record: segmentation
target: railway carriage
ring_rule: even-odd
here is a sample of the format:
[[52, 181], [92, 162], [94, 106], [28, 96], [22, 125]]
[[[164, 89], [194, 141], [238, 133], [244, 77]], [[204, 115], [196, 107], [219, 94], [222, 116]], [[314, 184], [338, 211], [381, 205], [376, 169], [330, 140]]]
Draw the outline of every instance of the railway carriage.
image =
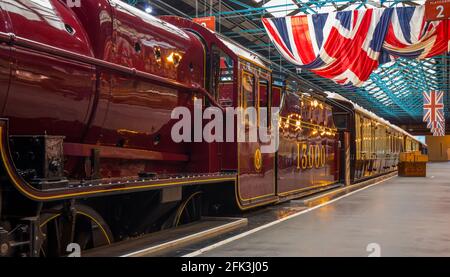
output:
[[[423, 151], [426, 146], [405, 131], [341, 96], [335, 93], [328, 93], [328, 99], [332, 99], [336, 103], [333, 107], [333, 114], [336, 125], [341, 134], [342, 143], [346, 143], [342, 150], [348, 147], [349, 157], [346, 167], [350, 168], [350, 182], [354, 183], [397, 170], [400, 152]], [[344, 180], [345, 169], [341, 169], [341, 180]], [[342, 164], [345, 165], [346, 161], [342, 160]]]
[[[334, 126], [331, 106], [301, 91], [300, 80], [274, 72], [267, 68], [270, 63], [239, 45], [188, 20], [177, 17], [162, 17], [162, 19], [185, 30], [195, 32], [206, 41], [211, 52], [210, 56], [211, 64], [221, 64], [220, 72], [211, 74], [217, 77], [217, 85], [212, 87], [211, 94], [216, 96], [218, 103], [228, 103], [227, 107], [244, 108], [253, 107], [257, 109], [266, 108], [270, 111], [273, 106], [279, 108], [279, 150], [275, 153], [261, 153], [261, 148], [264, 144], [259, 142], [221, 143], [221, 170], [234, 170], [237, 174], [237, 182], [235, 192], [239, 209], [247, 209], [266, 204], [278, 202], [326, 188], [338, 182], [337, 148], [338, 144], [337, 130]], [[256, 124], [260, 126], [259, 117]], [[267, 122], [272, 122], [268, 117]]]
[[[155, 18], [118, 0], [84, 1], [81, 7], [67, 7], [65, 0], [5, 0], [0, 2], [0, 234], [0, 256], [65, 256], [68, 243], [76, 242], [85, 250], [192, 222], [204, 215], [229, 213], [233, 210], [244, 210], [284, 201], [342, 184], [342, 168], [346, 155], [340, 146], [346, 132], [351, 139], [352, 166], [358, 169], [352, 174], [353, 182], [395, 170], [399, 151], [418, 149], [418, 142], [401, 130], [341, 99], [304, 90], [301, 79], [270, 70], [272, 64], [256, 54], [189, 20], [176, 17]], [[177, 121], [171, 114], [176, 107], [183, 107], [195, 115], [196, 100], [201, 100], [203, 111], [212, 106], [224, 113], [227, 108], [252, 108], [258, 111], [268, 108], [267, 119], [261, 112], [254, 118], [244, 117], [244, 131], [236, 130], [233, 141], [215, 141], [211, 143], [192, 137], [192, 141], [174, 142], [170, 134]], [[279, 136], [270, 136], [268, 140], [237, 142], [238, 131], [250, 136], [251, 127], [264, 128], [264, 120], [279, 131]], [[262, 152], [263, 147], [275, 142], [280, 144], [277, 152]], [[279, 120], [274, 122], [270, 110], [279, 108]], [[238, 118], [224, 118], [224, 123], [236, 125]], [[349, 116], [344, 125], [341, 115]]]
[[280, 115], [280, 122], [278, 160], [277, 192], [280, 197], [289, 196], [296, 196], [309, 191], [327, 188], [339, 181], [338, 170], [339, 164], [337, 131], [334, 125], [332, 114], [332, 107], [324, 102], [305, 93], [298, 91], [292, 91], [286, 90], [283, 94]]

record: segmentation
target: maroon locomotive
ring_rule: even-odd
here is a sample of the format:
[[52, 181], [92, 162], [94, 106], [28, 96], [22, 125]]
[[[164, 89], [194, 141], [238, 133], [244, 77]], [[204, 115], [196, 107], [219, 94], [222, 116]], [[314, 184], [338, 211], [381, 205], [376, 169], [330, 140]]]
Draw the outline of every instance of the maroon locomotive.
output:
[[[334, 116], [353, 114], [349, 104], [325, 95], [301, 93], [301, 82], [293, 77], [275, 78], [267, 61], [242, 47], [186, 19], [171, 17], [156, 18], [117, 0], [81, 1], [81, 7], [68, 7], [65, 0], [1, 0], [0, 5], [0, 141], [1, 167], [0, 206], [0, 256], [46, 256], [65, 255], [67, 244], [74, 242], [87, 249], [194, 221], [206, 214], [224, 214], [236, 208], [243, 210], [287, 200], [334, 186], [343, 181], [342, 165], [344, 159], [339, 140], [345, 132], [356, 133], [351, 124], [335, 127]], [[185, 107], [192, 111], [196, 99], [202, 100], [204, 107], [216, 107], [223, 110], [229, 107], [280, 108], [278, 152], [263, 154], [261, 142], [173, 142], [170, 131], [177, 121], [170, 116], [176, 107]], [[372, 160], [385, 159], [372, 151], [369, 163], [359, 154], [355, 160], [358, 170], [357, 176], [371, 177], [376, 167]], [[395, 170], [396, 161], [394, 157], [383, 164], [383, 169], [376, 173], [381, 174]], [[395, 129], [396, 141], [411, 139], [408, 134]], [[388, 125], [371, 117], [367, 123]], [[259, 120], [245, 123], [259, 126]], [[366, 116], [356, 118], [364, 124]], [[370, 169], [370, 173], [359, 172]]]

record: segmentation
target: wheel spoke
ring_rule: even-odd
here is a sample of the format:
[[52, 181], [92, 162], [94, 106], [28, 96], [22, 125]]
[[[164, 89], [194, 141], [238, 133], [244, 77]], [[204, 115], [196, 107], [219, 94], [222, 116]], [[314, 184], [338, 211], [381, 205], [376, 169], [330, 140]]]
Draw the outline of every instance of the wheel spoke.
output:
[[57, 218], [55, 219], [54, 220], [55, 234], [56, 238], [57, 252], [56, 252], [59, 256], [61, 253], [60, 254], [61, 248], [61, 235], [60, 231], [58, 218]]
[[194, 217], [197, 215], [196, 210], [196, 205], [197, 199], [193, 199], [192, 204], [192, 209]]
[[201, 192], [196, 192], [196, 193], [187, 199], [188, 203], [184, 202], [181, 206], [184, 210], [179, 211], [179, 215], [175, 225], [176, 226], [189, 223], [198, 219], [202, 216], [200, 215], [201, 211], [201, 205], [200, 207], [201, 199]]
[[71, 221], [62, 214], [45, 214], [41, 215], [41, 221], [39, 221], [44, 223], [39, 227], [43, 238], [40, 252], [42, 256], [58, 256], [65, 255], [65, 247], [70, 243], [76, 243], [80, 246], [81, 250], [85, 250], [105, 245], [111, 243], [112, 238], [110, 229], [99, 216], [93, 211], [85, 207], [82, 212], [75, 212]]
[[185, 213], [187, 220], [188, 222], [191, 217], [190, 216], [189, 209], [187, 206], [185, 209]]

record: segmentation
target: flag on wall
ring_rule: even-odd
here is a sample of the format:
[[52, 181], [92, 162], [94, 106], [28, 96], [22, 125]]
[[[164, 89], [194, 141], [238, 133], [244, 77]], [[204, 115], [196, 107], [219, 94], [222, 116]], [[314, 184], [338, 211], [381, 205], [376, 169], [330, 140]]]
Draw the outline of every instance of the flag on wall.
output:
[[445, 136], [445, 127], [444, 106], [443, 99], [444, 93], [441, 91], [432, 91], [430, 92], [423, 92], [423, 101], [424, 103], [423, 108], [424, 110], [423, 121], [427, 123], [427, 128], [429, 128], [434, 136]]
[[387, 8], [345, 11], [323, 14], [316, 14], [286, 17], [282, 18], [263, 18], [263, 25], [269, 37], [283, 57], [298, 67], [307, 69], [323, 77], [328, 78], [340, 84], [347, 85], [361, 86], [379, 65], [393, 60], [399, 57], [423, 59], [447, 52], [449, 47], [448, 20], [426, 22], [424, 15], [425, 11], [424, 6], [411, 7]]

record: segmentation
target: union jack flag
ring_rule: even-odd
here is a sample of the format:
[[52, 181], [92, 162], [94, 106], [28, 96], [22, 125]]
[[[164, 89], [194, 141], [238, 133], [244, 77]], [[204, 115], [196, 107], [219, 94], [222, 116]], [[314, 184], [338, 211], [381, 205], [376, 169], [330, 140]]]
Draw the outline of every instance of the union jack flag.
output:
[[433, 91], [429, 92], [424, 92], [423, 95], [424, 106], [423, 107], [424, 110], [423, 121], [427, 123], [427, 127], [431, 129], [431, 131], [435, 136], [445, 134], [445, 127], [444, 106], [443, 99], [444, 93], [441, 91]]
[[445, 136], [445, 121], [436, 121], [432, 123], [432, 125], [431, 130], [430, 130], [434, 137], [435, 136]]
[[334, 12], [327, 14], [316, 14], [286, 17], [282, 18], [263, 18], [263, 24], [269, 37], [283, 57], [290, 62], [301, 68], [307, 69], [323, 77], [331, 79], [337, 83], [345, 85], [361, 86], [369, 77], [372, 71], [382, 64], [400, 57], [421, 59], [434, 56], [448, 51], [449, 39], [448, 20], [426, 22], [424, 15], [425, 10], [424, 6], [412, 7], [386, 8]]
[[423, 95], [423, 99], [424, 103], [423, 107], [424, 111], [423, 121], [428, 123], [429, 124], [436, 121], [444, 121], [444, 113], [443, 92], [441, 91], [432, 91], [430, 92], [424, 92]]

